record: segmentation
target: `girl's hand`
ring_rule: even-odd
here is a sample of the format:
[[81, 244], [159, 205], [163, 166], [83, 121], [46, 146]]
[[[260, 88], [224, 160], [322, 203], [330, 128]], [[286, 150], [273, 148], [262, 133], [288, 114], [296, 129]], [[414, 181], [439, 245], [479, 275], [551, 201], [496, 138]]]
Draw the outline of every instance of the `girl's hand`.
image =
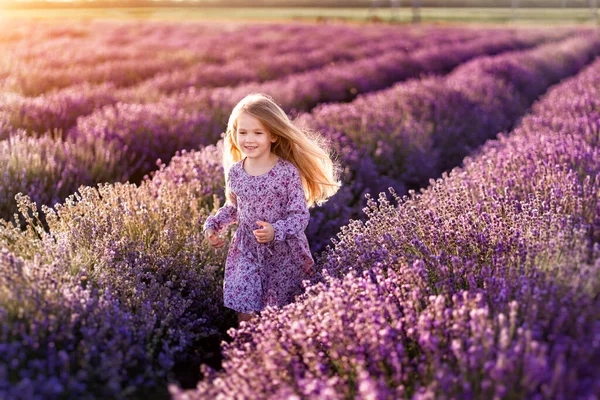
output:
[[211, 247], [216, 248], [222, 248], [225, 244], [225, 242], [223, 238], [219, 235], [217, 235], [215, 231], [211, 229], [207, 229], [204, 233], [206, 238], [211, 246]]
[[272, 241], [274, 238], [274, 230], [273, 226], [269, 223], [264, 221], [257, 221], [256, 224], [262, 227], [253, 231], [253, 233], [259, 243], [266, 243]]

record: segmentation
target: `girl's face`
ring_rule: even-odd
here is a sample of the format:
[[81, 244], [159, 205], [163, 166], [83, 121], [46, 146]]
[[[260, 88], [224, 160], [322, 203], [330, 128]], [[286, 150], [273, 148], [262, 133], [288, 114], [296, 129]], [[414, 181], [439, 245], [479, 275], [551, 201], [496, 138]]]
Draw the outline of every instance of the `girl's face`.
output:
[[276, 142], [269, 130], [267, 130], [259, 119], [243, 111], [238, 118], [237, 125], [236, 139], [242, 153], [246, 157], [261, 160], [266, 160], [269, 158], [271, 151], [271, 143]]

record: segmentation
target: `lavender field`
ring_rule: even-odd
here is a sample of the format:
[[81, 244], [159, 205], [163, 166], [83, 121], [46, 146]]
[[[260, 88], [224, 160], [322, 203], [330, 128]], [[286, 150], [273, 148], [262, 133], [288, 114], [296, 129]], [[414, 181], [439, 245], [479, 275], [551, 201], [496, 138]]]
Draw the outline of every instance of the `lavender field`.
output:
[[[88, 21], [39, 21], [6, 21], [0, 36], [0, 296], [0, 399], [204, 399], [209, 398], [356, 399], [598, 399], [600, 391], [600, 33], [589, 28], [501, 28], [344, 24]], [[268, 307], [255, 319], [238, 325], [236, 313], [222, 305], [226, 249], [212, 250], [202, 236], [202, 224], [225, 202], [222, 133], [233, 106], [251, 91], [270, 94], [300, 126], [322, 133], [343, 165], [342, 188], [328, 203], [312, 209], [307, 235], [319, 271], [295, 302], [283, 308]]]

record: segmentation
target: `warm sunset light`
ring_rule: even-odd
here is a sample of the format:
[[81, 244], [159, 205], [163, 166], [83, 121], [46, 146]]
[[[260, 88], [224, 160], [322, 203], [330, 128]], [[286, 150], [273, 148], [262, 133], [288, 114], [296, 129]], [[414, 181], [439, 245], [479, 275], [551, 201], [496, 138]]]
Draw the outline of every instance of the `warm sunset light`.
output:
[[0, 399], [136, 399], [159, 400], [240, 399], [597, 399], [600, 386], [600, 20], [595, 0], [0, 0]]

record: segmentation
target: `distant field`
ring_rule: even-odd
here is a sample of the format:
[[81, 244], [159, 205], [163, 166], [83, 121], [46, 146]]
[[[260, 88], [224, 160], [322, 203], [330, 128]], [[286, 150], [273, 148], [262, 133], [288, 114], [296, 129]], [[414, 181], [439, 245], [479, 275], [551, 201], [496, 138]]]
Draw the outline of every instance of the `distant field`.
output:
[[[410, 22], [413, 16], [412, 8], [402, 8], [393, 14], [389, 9], [370, 10], [369, 8], [194, 8], [180, 7], [166, 8], [162, 7], [150, 8], [139, 8], [118, 8], [108, 9], [92, 8], [70, 9], [8, 10], [0, 10], [0, 18], [49, 18], [53, 19], [72, 18], [148, 19], [169, 20], [289, 20], [316, 21], [325, 19], [334, 20], [364, 21], [371, 19], [379, 19], [383, 21]], [[420, 8], [420, 18], [422, 22], [455, 23], [481, 23], [492, 24], [496, 23], [539, 24], [598, 24], [598, 15], [594, 17], [590, 9], [526, 8], [518, 9], [515, 14], [511, 8]]]
[[[180, 0], [176, 3], [172, 0], [129, 0], [120, 4], [132, 7], [167, 7], [171, 6], [184, 7], [219, 7], [224, 8], [255, 7], [260, 3], [260, 7], [309, 8], [357, 8], [390, 7], [392, 0], [259, 0]], [[511, 8], [513, 0], [420, 0], [420, 6], [433, 8], [437, 7], [460, 8], [468, 7], [475, 8], [483, 7], [488, 8]], [[525, 8], [589, 8], [591, 0], [519, 0], [519, 6]], [[52, 6], [63, 7], [70, 2], [64, 0], [30, 0], [26, 2], [17, 0], [0, 0], [10, 8], [48, 8]], [[113, 7], [119, 4], [116, 0], [87, 0], [95, 7]], [[396, 0], [397, 5], [407, 7], [412, 6], [412, 1], [404, 0]], [[83, 2], [75, 2], [75, 4], [83, 5]]]

